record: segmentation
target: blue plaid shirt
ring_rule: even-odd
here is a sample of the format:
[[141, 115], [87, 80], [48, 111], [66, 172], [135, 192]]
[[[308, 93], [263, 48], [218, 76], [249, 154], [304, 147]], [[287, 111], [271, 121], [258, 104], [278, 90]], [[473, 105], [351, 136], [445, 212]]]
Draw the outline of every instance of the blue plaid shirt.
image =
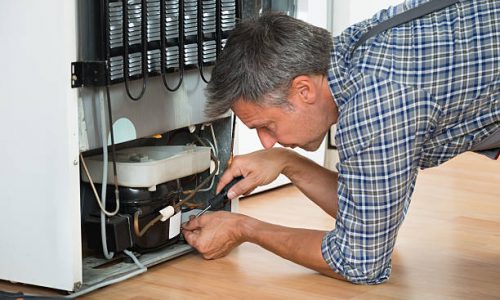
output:
[[325, 235], [322, 245], [322, 255], [331, 268], [352, 282], [371, 284], [381, 283], [388, 279], [391, 271], [391, 258], [398, 230], [407, 212], [419, 169], [436, 166], [468, 150], [488, 136], [500, 129], [499, 80], [500, 1], [492, 0], [464, 1], [434, 13], [388, 30], [372, 38], [351, 53], [354, 44], [369, 28], [425, 1], [409, 0], [402, 4], [380, 12], [370, 19], [352, 26], [335, 38], [331, 56], [332, 65], [328, 77], [330, 88], [339, 110], [336, 139], [340, 157], [338, 187], [339, 206], [335, 229]]

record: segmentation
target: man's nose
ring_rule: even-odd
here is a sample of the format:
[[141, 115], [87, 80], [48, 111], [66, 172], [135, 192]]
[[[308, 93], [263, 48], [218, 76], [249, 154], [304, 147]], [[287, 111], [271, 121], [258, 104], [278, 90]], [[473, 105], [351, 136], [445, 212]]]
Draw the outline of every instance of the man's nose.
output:
[[265, 149], [269, 149], [273, 147], [276, 144], [277, 140], [276, 138], [264, 130], [262, 129], [257, 129], [257, 133], [261, 142], [261, 143]]

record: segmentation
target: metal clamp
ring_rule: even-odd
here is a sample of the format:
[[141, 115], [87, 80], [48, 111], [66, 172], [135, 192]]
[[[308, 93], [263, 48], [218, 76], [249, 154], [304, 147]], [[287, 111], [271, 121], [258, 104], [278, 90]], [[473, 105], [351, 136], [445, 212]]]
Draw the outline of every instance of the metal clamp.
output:
[[71, 62], [71, 84], [72, 88], [86, 87], [105, 86], [106, 84], [106, 61], [80, 61], [76, 62]]

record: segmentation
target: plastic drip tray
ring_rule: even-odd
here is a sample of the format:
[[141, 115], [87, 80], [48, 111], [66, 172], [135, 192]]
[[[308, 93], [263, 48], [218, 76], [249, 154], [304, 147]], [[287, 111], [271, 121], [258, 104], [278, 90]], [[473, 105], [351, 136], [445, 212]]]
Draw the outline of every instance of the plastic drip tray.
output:
[[[186, 146], [157, 146], [139, 147], [124, 149], [116, 151], [116, 161], [118, 186], [139, 187], [153, 188], [159, 184], [176, 179], [202, 172], [210, 167], [210, 148], [191, 145]], [[103, 155], [88, 156], [85, 159], [90, 175], [94, 183], [102, 183], [103, 179]], [[113, 184], [113, 169], [111, 158], [111, 153], [109, 153], [107, 184]], [[85, 182], [89, 182], [88, 178], [82, 167], [82, 177]]]

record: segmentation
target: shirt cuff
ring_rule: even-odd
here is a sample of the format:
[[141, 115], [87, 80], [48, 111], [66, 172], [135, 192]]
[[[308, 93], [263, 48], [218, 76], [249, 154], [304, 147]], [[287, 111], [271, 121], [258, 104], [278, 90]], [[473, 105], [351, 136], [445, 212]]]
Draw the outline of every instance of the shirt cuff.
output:
[[[356, 260], [352, 256], [349, 260], [340, 249], [344, 248], [345, 249], [350, 248], [345, 246], [343, 247], [339, 244], [339, 240], [337, 236], [337, 230], [334, 229], [324, 235], [322, 242], [322, 255], [325, 261], [330, 267], [334, 271], [342, 276], [349, 281], [356, 284], [379, 284], [388, 280], [391, 272], [391, 265], [390, 260], [385, 266], [373, 265], [358, 259], [354, 262], [349, 262]], [[373, 271], [376, 269], [382, 271]]]

